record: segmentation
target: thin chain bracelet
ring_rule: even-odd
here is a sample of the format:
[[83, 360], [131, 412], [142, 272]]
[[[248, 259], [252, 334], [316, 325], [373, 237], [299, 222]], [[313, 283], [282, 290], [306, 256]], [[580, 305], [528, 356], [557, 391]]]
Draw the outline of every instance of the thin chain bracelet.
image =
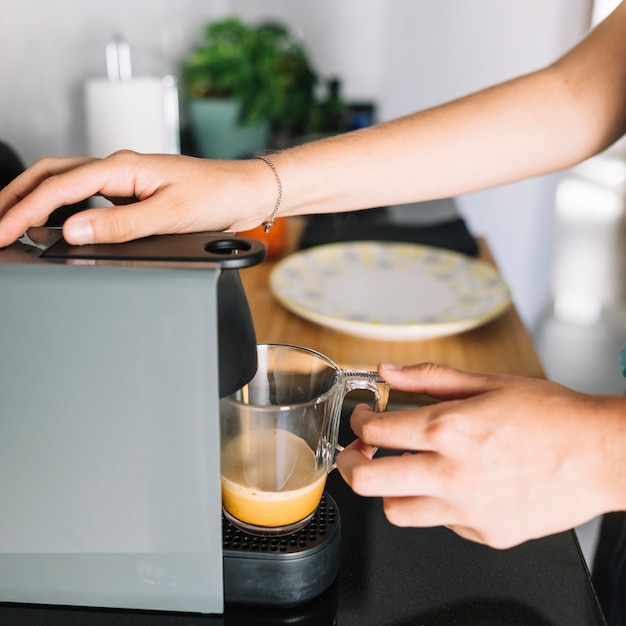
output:
[[275, 223], [275, 219], [279, 209], [282, 197], [282, 183], [277, 169], [270, 159], [265, 156], [261, 155], [254, 157], [263, 161], [271, 168], [276, 180], [278, 191], [277, 197], [274, 209], [272, 213], [268, 219], [262, 223], [264, 232], [268, 233], [270, 229]]

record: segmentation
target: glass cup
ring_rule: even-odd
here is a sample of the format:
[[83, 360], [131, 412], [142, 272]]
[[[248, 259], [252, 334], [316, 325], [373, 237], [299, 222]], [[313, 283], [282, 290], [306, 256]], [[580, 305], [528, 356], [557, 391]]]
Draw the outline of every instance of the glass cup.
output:
[[289, 534], [306, 525], [313, 515], [320, 501], [328, 474], [335, 466], [336, 455], [342, 448], [338, 442], [339, 420], [345, 395], [354, 389], [370, 390], [375, 396], [374, 410], [385, 411], [390, 387], [376, 372], [343, 370], [323, 355], [307, 348], [283, 344], [257, 345], [258, 369], [253, 379], [237, 392], [220, 400], [222, 503], [225, 517], [235, 526], [251, 534], [269, 536]]

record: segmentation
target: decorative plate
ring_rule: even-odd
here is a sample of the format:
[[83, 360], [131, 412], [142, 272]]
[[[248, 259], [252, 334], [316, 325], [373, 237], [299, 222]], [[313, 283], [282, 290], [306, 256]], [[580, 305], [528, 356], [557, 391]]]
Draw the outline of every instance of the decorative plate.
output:
[[390, 340], [424, 339], [462, 332], [486, 323], [503, 313], [511, 304], [508, 287], [491, 265], [448, 250], [410, 243], [364, 242], [351, 242], [322, 245], [292, 254], [277, 263], [270, 276], [270, 288], [277, 299], [288, 309], [306, 319], [324, 326], [362, 337]]

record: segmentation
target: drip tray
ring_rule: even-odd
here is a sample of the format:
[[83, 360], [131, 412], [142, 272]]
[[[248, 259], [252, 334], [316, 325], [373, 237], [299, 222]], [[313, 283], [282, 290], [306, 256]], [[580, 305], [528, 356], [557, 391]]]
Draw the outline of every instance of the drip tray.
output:
[[259, 537], [241, 531], [223, 518], [224, 591], [226, 603], [280, 606], [293, 606], [307, 601], [319, 595], [331, 585], [338, 571], [340, 547], [340, 519], [337, 505], [330, 495], [324, 492], [318, 508], [308, 525], [292, 534], [276, 537]]

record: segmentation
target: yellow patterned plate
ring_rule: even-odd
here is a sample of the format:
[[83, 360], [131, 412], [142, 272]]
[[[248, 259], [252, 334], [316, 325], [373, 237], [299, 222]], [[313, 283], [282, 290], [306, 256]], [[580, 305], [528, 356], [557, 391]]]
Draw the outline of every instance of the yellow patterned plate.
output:
[[324, 326], [362, 337], [390, 340], [424, 339], [462, 332], [486, 323], [503, 313], [511, 304], [509, 289], [492, 266], [461, 254], [443, 249], [408, 243], [352, 242], [322, 245], [292, 254], [277, 263], [270, 276], [270, 288], [277, 299], [288, 309], [304, 318]]

